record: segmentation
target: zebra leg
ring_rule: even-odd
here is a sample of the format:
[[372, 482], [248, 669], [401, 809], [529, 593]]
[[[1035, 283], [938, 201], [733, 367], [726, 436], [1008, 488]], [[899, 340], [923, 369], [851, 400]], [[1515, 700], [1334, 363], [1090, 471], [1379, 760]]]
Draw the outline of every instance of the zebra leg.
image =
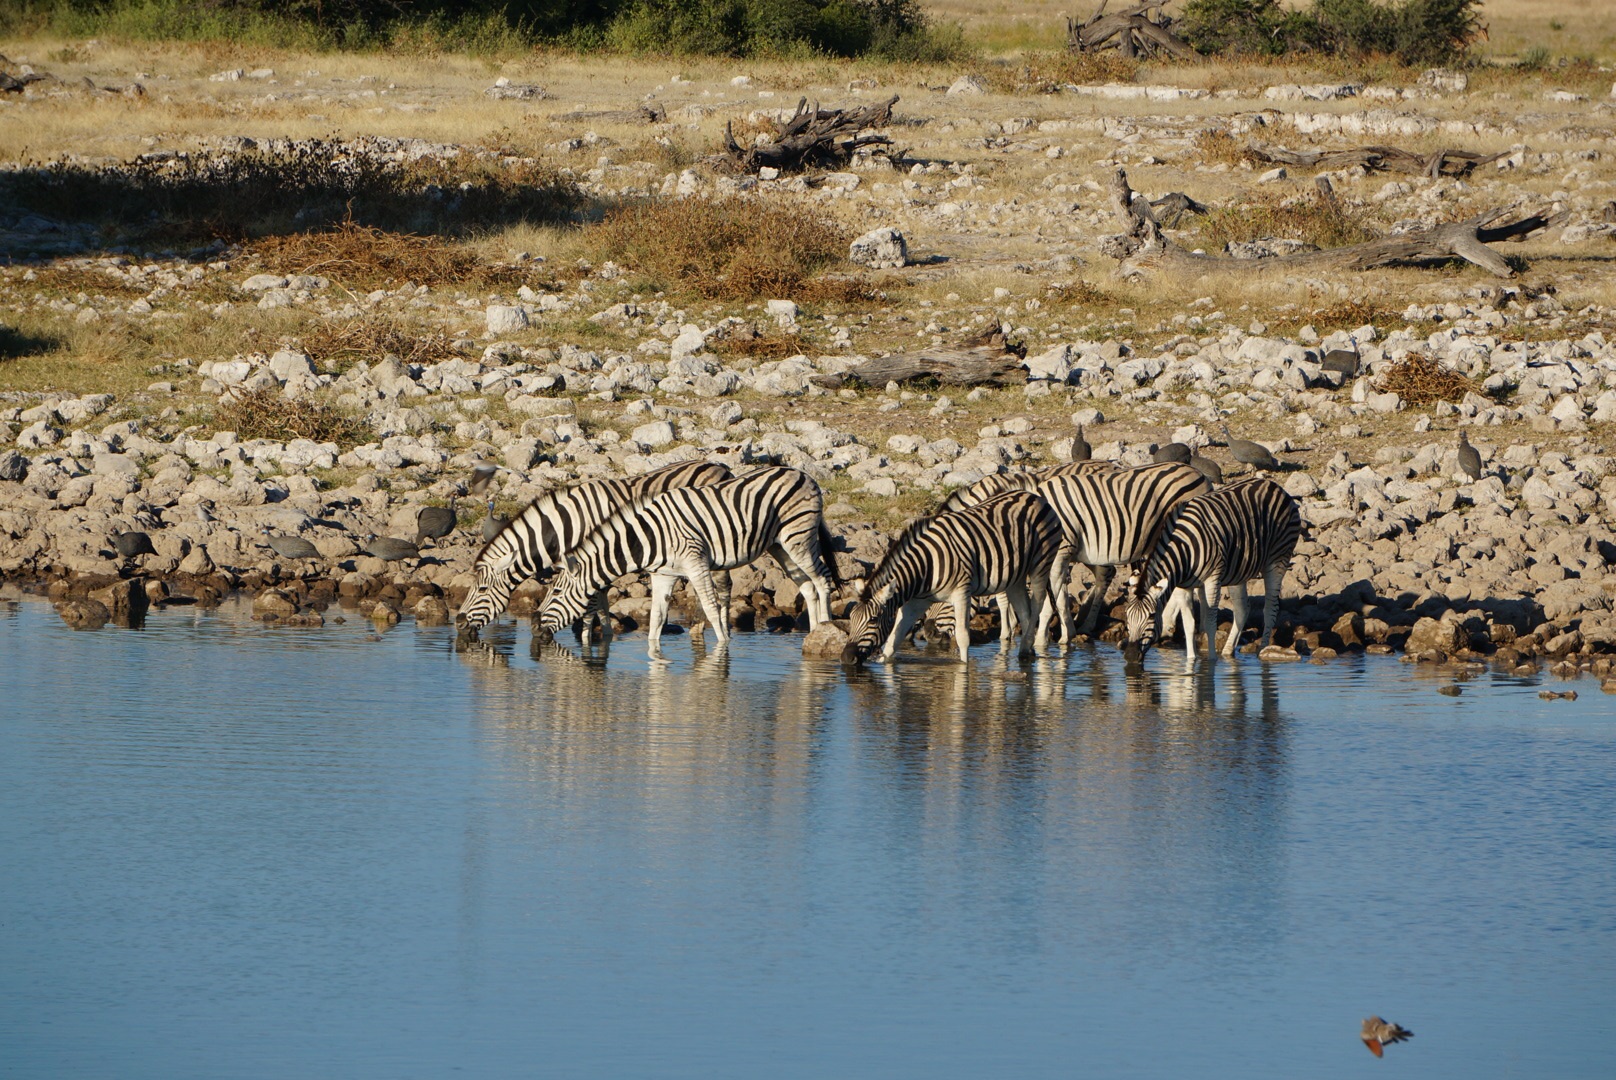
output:
[[718, 646], [727, 646], [729, 639], [727, 620], [719, 610], [717, 592], [711, 570], [704, 564], [689, 567], [688, 576], [692, 589], [715, 632]]
[[648, 638], [648, 655], [654, 659], [662, 659], [660, 640], [667, 618], [672, 591], [677, 579], [674, 575], [655, 574], [651, 575], [651, 603], [649, 615]]
[[[1042, 645], [1037, 639], [1032, 613], [1035, 606], [1041, 612], [1047, 599], [1048, 577], [1036, 574], [1028, 581], [1013, 582], [1007, 594], [1022, 627], [1021, 644], [1017, 655], [1024, 659], [1037, 655]], [[1043, 621], [1040, 614], [1039, 623]]]
[[1277, 617], [1281, 586], [1286, 567], [1279, 565], [1274, 565], [1265, 569], [1264, 576], [1265, 595], [1264, 606], [1263, 634], [1261, 643], [1264, 648], [1271, 644], [1273, 632], [1277, 624]]
[[1084, 619], [1079, 632], [1090, 637], [1096, 632], [1101, 611], [1103, 610], [1105, 599], [1114, 575], [1114, 567], [1107, 565], [1091, 567], [1094, 578], [1090, 596], [1086, 599]]
[[[969, 590], [962, 587], [949, 596], [949, 602], [954, 609], [956, 624], [955, 642], [961, 663], [968, 662], [968, 652], [970, 645], [969, 627], [971, 606]], [[1002, 595], [997, 599], [1001, 606], [1001, 651], [1005, 648], [1007, 640], [1002, 629], [1008, 620], [1009, 610]]]
[[830, 586], [829, 579], [817, 573], [812, 551], [791, 551], [779, 542], [769, 548], [772, 555], [799, 589], [803, 598], [811, 629], [830, 620], [829, 604]]
[[898, 645], [908, 634], [923, 615], [931, 601], [923, 599], [911, 601], [901, 606], [894, 620], [894, 624], [883, 646], [881, 658], [884, 663], [891, 663], [895, 657]]
[[1248, 612], [1248, 597], [1245, 583], [1239, 583], [1229, 587], [1233, 621], [1229, 637], [1225, 644], [1224, 653], [1229, 659], [1233, 657], [1244, 629]]
[[1001, 651], [1007, 651], [1012, 643], [1016, 628], [1008, 593], [1000, 593], [995, 595], [994, 601], [1000, 615], [1000, 639]]
[[1201, 599], [1204, 622], [1208, 639], [1209, 664], [1214, 664], [1218, 653], [1216, 637], [1222, 587], [1217, 577], [1205, 579], [1201, 584]]

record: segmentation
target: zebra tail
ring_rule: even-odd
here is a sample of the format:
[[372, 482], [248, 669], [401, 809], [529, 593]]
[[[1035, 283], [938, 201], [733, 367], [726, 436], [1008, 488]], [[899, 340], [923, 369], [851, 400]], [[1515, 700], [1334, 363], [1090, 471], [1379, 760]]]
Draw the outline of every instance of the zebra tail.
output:
[[833, 548], [834, 538], [822, 518], [818, 526], [819, 534], [819, 541], [822, 558], [828, 571], [828, 577], [833, 589], [840, 590], [844, 584], [840, 578]]

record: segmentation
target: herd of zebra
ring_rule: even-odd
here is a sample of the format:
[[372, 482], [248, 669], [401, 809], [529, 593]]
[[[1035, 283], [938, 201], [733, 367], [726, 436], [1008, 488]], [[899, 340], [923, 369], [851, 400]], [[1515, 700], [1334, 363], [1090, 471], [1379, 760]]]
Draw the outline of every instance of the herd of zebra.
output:
[[[1130, 566], [1125, 608], [1127, 651], [1137, 658], [1178, 621], [1186, 642], [1195, 642], [1195, 604], [1214, 646], [1222, 589], [1229, 588], [1234, 625], [1222, 651], [1232, 656], [1246, 618], [1246, 582], [1262, 577], [1265, 591], [1262, 646], [1272, 639], [1281, 583], [1301, 534], [1300, 507], [1279, 485], [1254, 474], [1217, 487], [1195, 467], [1171, 462], [1128, 468], [1097, 461], [995, 473], [950, 494], [935, 511], [907, 525], [860, 587], [849, 615], [844, 663], [860, 663], [877, 652], [886, 662], [929, 610], [931, 632], [952, 637], [962, 662], [967, 656], [972, 598], [997, 597], [1003, 648], [1007, 653], [1019, 628], [1021, 656], [1043, 651], [1057, 619], [1061, 645], [1096, 628], [1116, 566]], [[506, 608], [515, 588], [528, 578], [554, 578], [532, 620], [537, 640], [606, 614], [607, 589], [626, 574], [650, 573], [649, 652], [657, 659], [673, 586], [685, 578], [721, 646], [728, 643], [728, 571], [771, 553], [801, 591], [811, 628], [831, 620], [831, 596], [840, 588], [820, 488], [806, 473], [784, 466], [763, 466], [738, 474], [721, 464], [691, 460], [631, 478], [590, 481], [546, 493], [509, 522], [480, 552], [473, 565], [475, 583], [456, 618], [460, 636], [471, 639]], [[1091, 567], [1095, 580], [1077, 626], [1064, 598], [1077, 564]]]

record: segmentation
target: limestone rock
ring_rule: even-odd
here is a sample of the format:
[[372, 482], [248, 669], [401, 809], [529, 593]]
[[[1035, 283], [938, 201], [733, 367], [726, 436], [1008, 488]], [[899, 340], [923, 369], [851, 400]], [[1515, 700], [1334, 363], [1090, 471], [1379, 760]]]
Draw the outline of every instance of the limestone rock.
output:
[[1410, 654], [1420, 654], [1436, 651], [1450, 654], [1468, 646], [1469, 642], [1468, 636], [1461, 625], [1455, 621], [1424, 617], [1416, 622], [1404, 645], [1406, 652]]
[[804, 639], [802, 651], [804, 656], [811, 659], [839, 659], [850, 640], [843, 623], [836, 621], [821, 624], [808, 633]]
[[110, 613], [106, 606], [97, 600], [87, 598], [63, 601], [55, 605], [55, 610], [67, 625], [76, 630], [92, 630], [102, 628], [110, 618]]
[[485, 315], [488, 335], [496, 337], [519, 332], [528, 329], [530, 322], [527, 310], [519, 305], [491, 305], [486, 308]]
[[849, 258], [853, 263], [872, 269], [900, 268], [908, 264], [907, 244], [902, 233], [890, 226], [869, 231], [854, 240], [850, 246]]

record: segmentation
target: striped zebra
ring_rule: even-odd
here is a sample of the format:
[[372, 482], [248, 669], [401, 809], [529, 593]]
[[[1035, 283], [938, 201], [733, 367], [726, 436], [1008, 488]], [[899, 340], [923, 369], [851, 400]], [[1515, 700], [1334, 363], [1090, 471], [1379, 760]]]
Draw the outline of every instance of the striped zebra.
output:
[[548, 577], [563, 565], [567, 554], [600, 523], [624, 506], [672, 490], [715, 483], [733, 476], [725, 465], [687, 460], [630, 478], [589, 481], [551, 491], [533, 502], [482, 548], [472, 565], [476, 583], [461, 605], [456, 621], [462, 635], [471, 636], [505, 610], [516, 586], [534, 576]]
[[[1030, 488], [1050, 502], [1063, 526], [1064, 541], [1051, 567], [1047, 604], [1040, 610], [1036, 644], [1041, 651], [1047, 642], [1050, 622], [1059, 619], [1061, 646], [1069, 646], [1075, 633], [1092, 634], [1097, 626], [1116, 566], [1144, 561], [1173, 507], [1211, 490], [1209, 482], [1194, 468], [1172, 462], [1122, 469], [1103, 462], [1082, 462], [1019, 475], [1032, 481]], [[1094, 579], [1080, 627], [1075, 626], [1065, 600], [1067, 586], [1078, 564], [1090, 567]], [[1190, 597], [1176, 594], [1168, 602], [1167, 618], [1186, 618]], [[952, 624], [945, 612], [933, 622], [939, 632], [948, 633]]]
[[1046, 500], [1031, 491], [1010, 491], [973, 506], [921, 519], [911, 524], [895, 541], [867, 581], [850, 615], [850, 641], [843, 652], [843, 663], [860, 663], [880, 644], [882, 660], [891, 662], [899, 643], [919, 616], [936, 600], [947, 600], [962, 631], [954, 636], [961, 661], [967, 660], [970, 597], [1005, 593], [1023, 628], [1020, 655], [1033, 655], [1032, 610], [1044, 603], [1049, 567], [1062, 540], [1061, 524]]
[[[1231, 658], [1246, 623], [1245, 582], [1261, 576], [1265, 588], [1262, 645], [1269, 645], [1277, 618], [1280, 587], [1301, 534], [1301, 518], [1297, 501], [1271, 480], [1256, 476], [1185, 502], [1170, 519], [1141, 573], [1134, 574], [1126, 607], [1127, 648], [1141, 656], [1158, 638], [1157, 606], [1170, 589], [1191, 588], [1200, 599], [1211, 652], [1214, 657], [1218, 610], [1223, 586], [1234, 586], [1231, 601], [1234, 622], [1223, 652]], [[1188, 666], [1193, 667], [1196, 652], [1193, 619], [1186, 630]]]
[[[1117, 468], [1109, 461], [1082, 460], [1053, 466], [1012, 470], [989, 474], [972, 483], [955, 489], [939, 505], [936, 513], [951, 512], [979, 504], [988, 499], [1012, 490], [1036, 490], [1039, 484], [1054, 477], [1110, 472]], [[952, 637], [954, 624], [952, 609], [944, 602], [926, 613], [925, 624], [928, 632]], [[1007, 648], [1016, 629], [1007, 595], [999, 594], [993, 598], [1000, 612], [1000, 645]], [[1051, 603], [1061, 603], [1061, 597], [1051, 594]]]
[[729, 641], [727, 612], [721, 608], [712, 572], [743, 566], [769, 551], [803, 592], [812, 626], [829, 620], [829, 600], [836, 578], [818, 485], [806, 474], [788, 467], [765, 467], [711, 485], [678, 488], [620, 509], [577, 544], [534, 617], [535, 637], [547, 638], [598, 607], [605, 589], [618, 577], [640, 571], [651, 572], [650, 656], [660, 658], [660, 638], [676, 579], [687, 578], [721, 646]]

